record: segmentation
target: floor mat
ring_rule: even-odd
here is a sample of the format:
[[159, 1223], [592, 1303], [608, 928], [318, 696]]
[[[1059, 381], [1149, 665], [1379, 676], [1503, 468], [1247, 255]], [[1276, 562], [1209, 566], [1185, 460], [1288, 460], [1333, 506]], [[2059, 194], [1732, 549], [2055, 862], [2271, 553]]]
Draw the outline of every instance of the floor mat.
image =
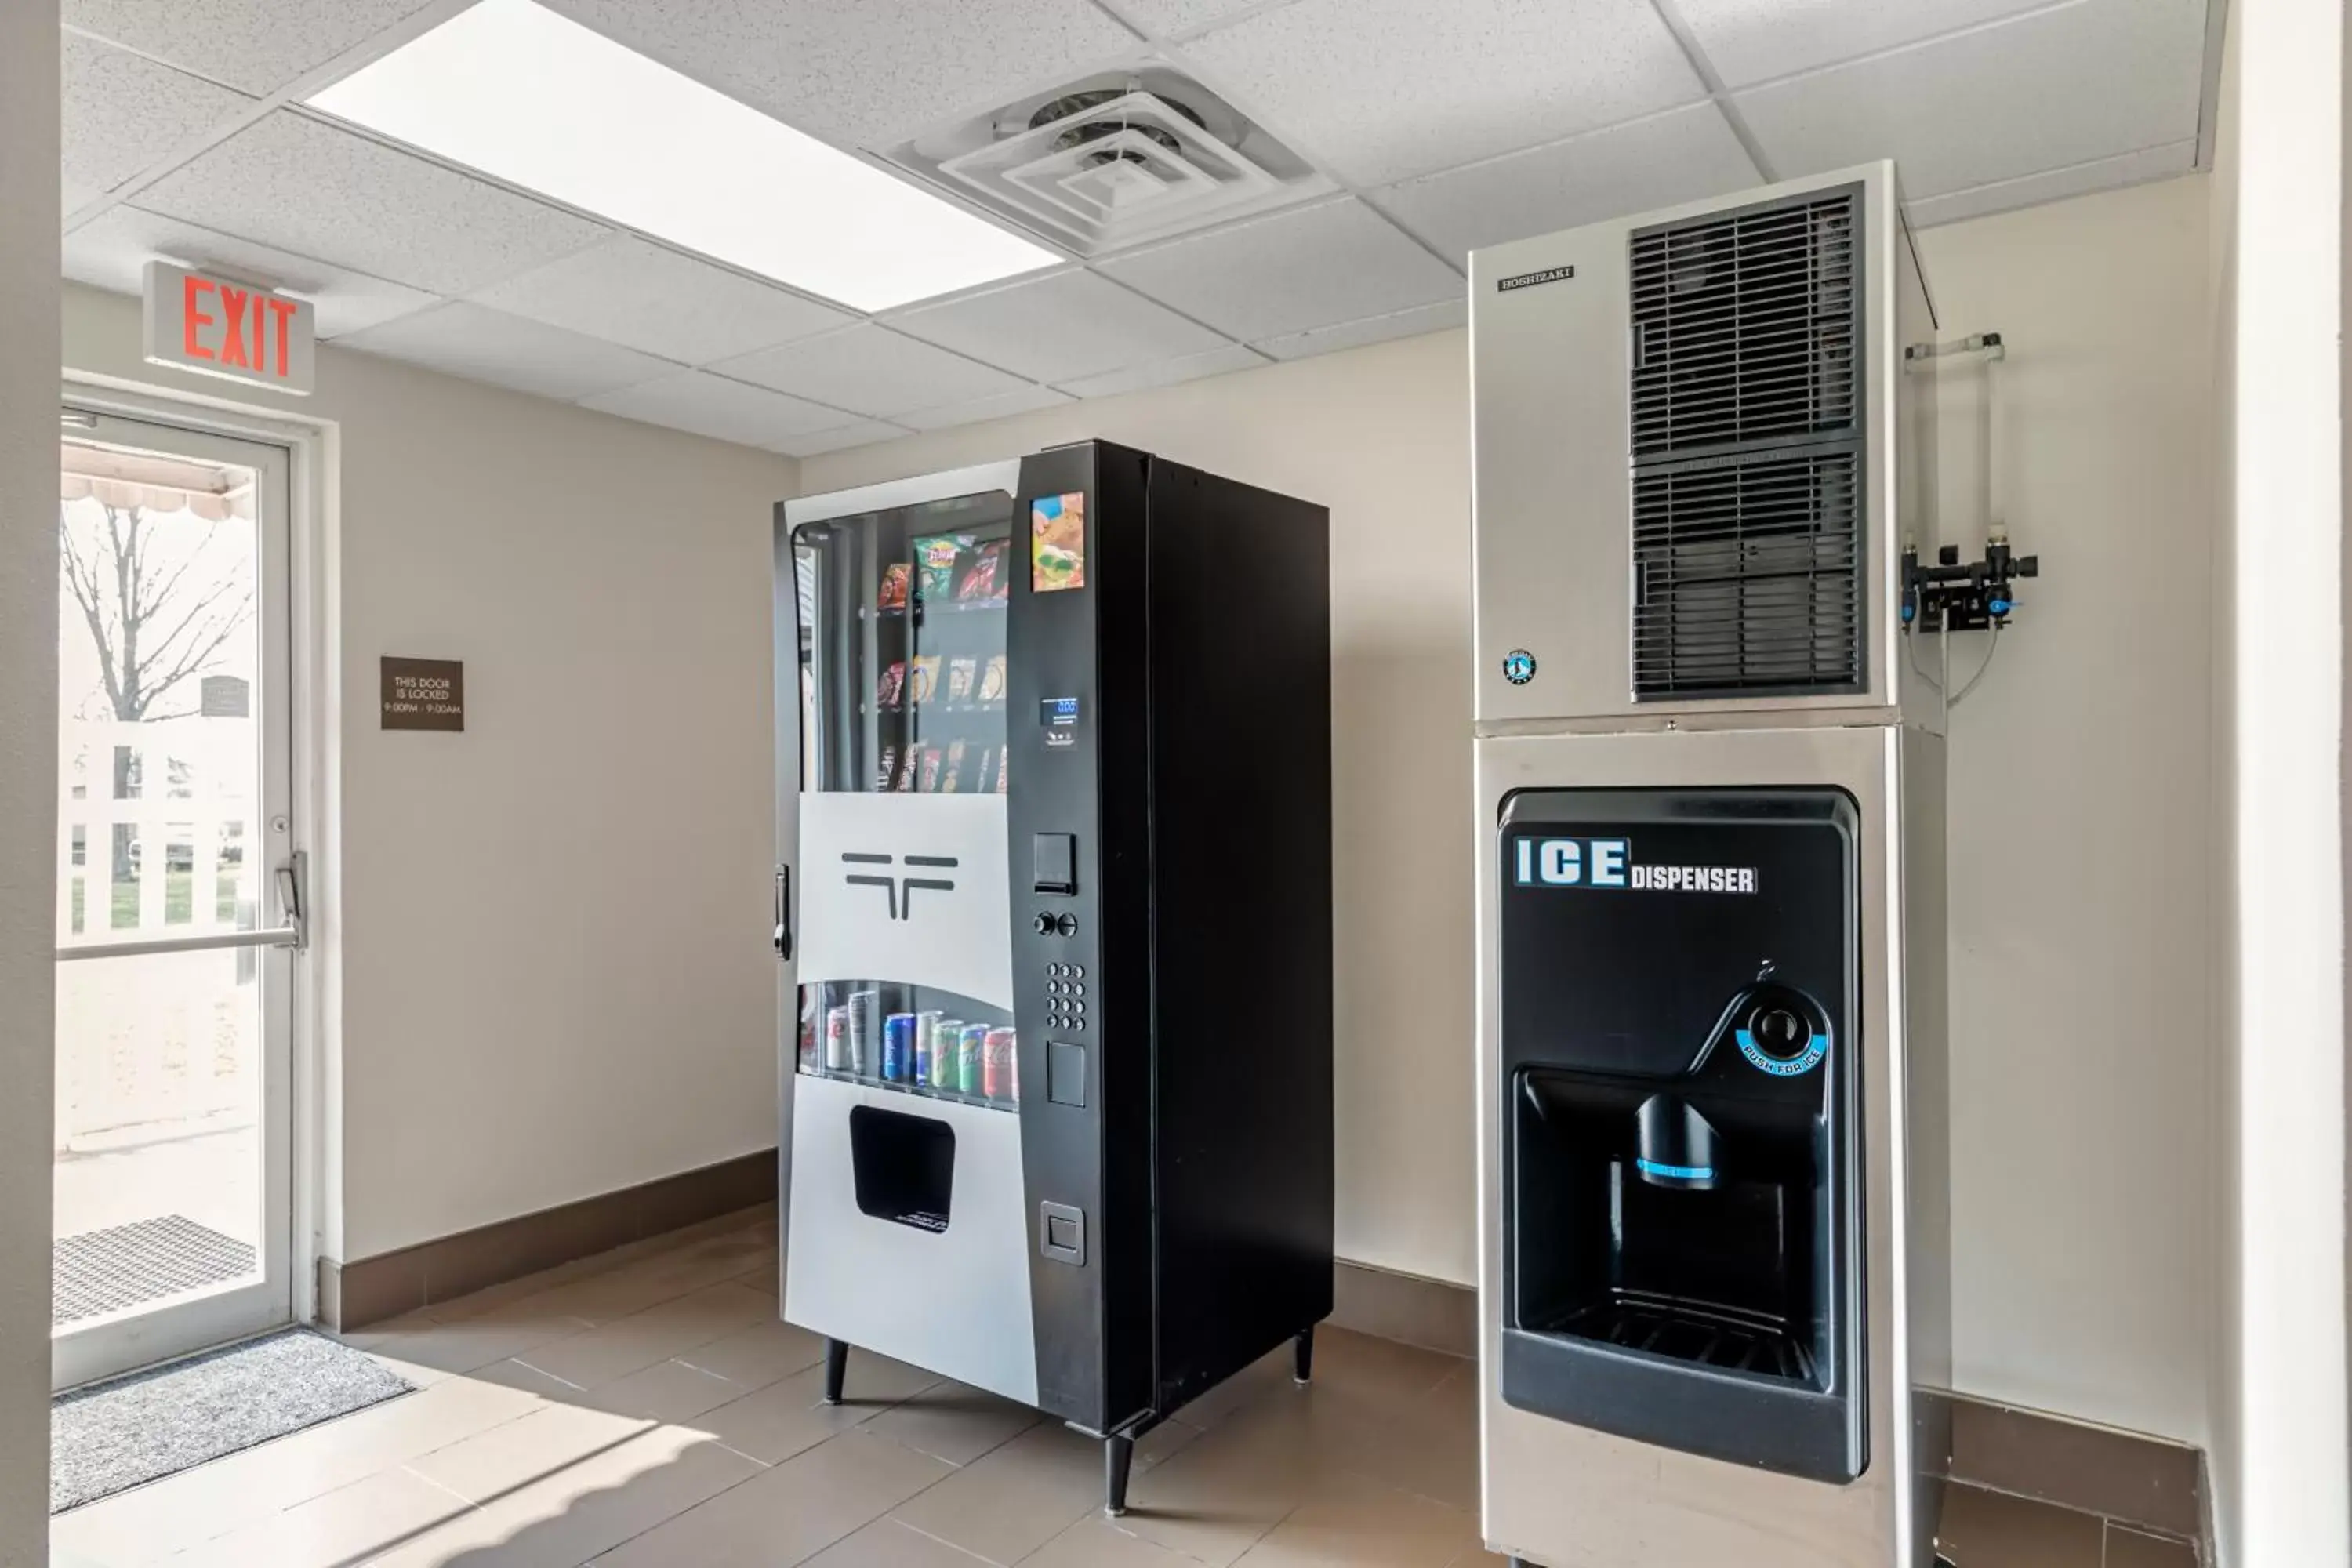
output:
[[293, 1330], [61, 1395], [52, 1403], [51, 1511], [59, 1512], [412, 1391], [413, 1385], [369, 1356], [305, 1330]]
[[255, 1247], [175, 1215], [61, 1238], [53, 1247], [53, 1326], [138, 1306], [257, 1272]]

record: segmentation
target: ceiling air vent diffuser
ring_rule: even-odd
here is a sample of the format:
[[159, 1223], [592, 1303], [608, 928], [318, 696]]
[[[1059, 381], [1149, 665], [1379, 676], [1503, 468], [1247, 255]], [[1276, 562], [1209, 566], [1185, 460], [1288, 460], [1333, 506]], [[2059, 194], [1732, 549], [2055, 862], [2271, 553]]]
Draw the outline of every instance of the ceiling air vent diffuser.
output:
[[979, 205], [1089, 257], [1168, 237], [1327, 193], [1335, 187], [1293, 153], [1197, 84], [1165, 68], [1146, 66], [1095, 77], [926, 134], [889, 154], [900, 165], [928, 176]]

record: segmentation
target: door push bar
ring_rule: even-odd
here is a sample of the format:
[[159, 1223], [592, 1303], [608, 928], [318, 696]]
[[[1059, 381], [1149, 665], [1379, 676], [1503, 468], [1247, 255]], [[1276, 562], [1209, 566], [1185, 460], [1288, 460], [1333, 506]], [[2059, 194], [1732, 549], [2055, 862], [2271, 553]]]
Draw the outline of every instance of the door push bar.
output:
[[112, 942], [99, 942], [58, 947], [54, 954], [58, 962], [252, 948], [284, 948], [299, 952], [307, 949], [307, 852], [297, 850], [274, 876], [283, 925], [268, 929]]

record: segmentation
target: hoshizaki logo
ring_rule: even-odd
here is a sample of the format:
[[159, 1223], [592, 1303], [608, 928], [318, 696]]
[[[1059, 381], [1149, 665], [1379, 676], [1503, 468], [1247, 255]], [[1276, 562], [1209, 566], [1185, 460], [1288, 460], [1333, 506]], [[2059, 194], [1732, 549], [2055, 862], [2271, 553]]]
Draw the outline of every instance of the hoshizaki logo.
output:
[[1513, 850], [1516, 884], [1523, 887], [1745, 894], [1757, 892], [1757, 869], [1748, 867], [1636, 864], [1630, 838], [1522, 838], [1517, 840]]

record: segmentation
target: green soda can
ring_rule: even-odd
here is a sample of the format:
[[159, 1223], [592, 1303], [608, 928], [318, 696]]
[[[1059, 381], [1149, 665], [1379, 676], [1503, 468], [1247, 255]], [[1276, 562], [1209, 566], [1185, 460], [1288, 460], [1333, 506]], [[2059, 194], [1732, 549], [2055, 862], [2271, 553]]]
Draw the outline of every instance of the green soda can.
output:
[[958, 1082], [958, 1053], [962, 1021], [942, 1016], [933, 1026], [928, 1059], [929, 1070], [929, 1086], [937, 1089], [953, 1089]]
[[960, 1031], [957, 1052], [957, 1079], [955, 1087], [963, 1094], [979, 1098], [983, 1092], [983, 1058], [988, 1026], [982, 1024], [967, 1025]]

